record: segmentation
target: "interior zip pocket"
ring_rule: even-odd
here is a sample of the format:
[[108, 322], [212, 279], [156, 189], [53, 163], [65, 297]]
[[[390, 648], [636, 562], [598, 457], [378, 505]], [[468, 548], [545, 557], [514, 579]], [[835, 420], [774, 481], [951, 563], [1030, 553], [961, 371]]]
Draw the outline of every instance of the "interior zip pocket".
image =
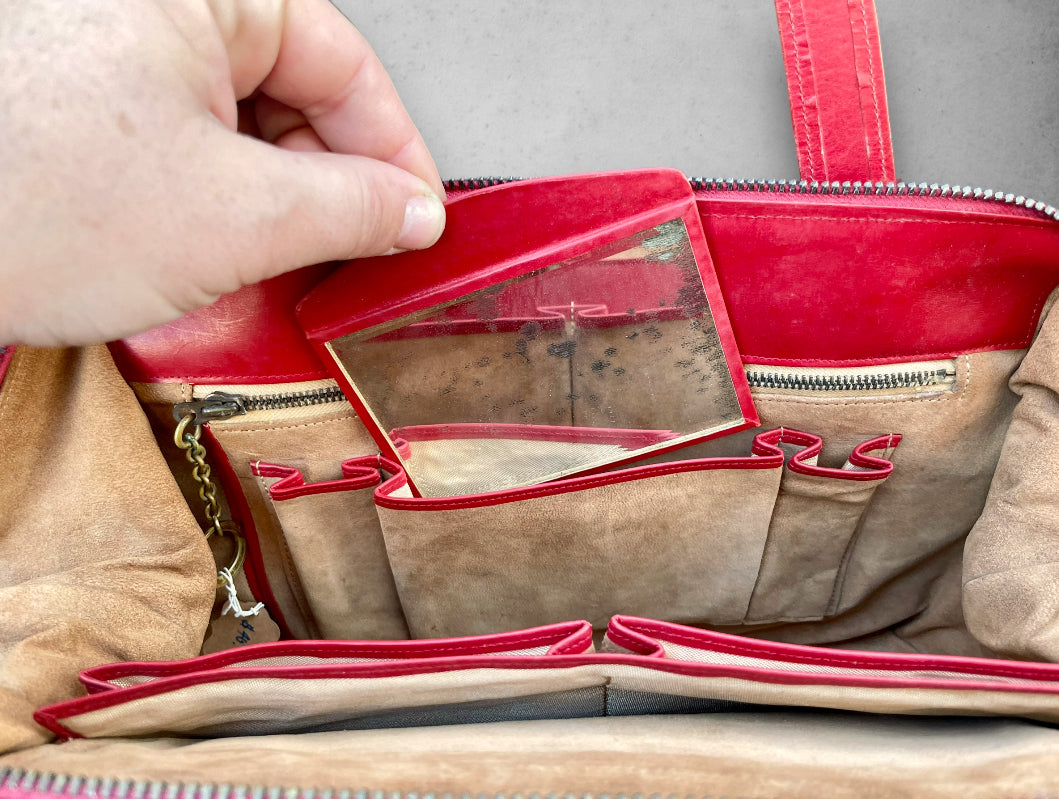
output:
[[[774, 364], [745, 364], [747, 379], [751, 389], [786, 393], [843, 394], [866, 395], [892, 393], [935, 394], [954, 391], [957, 380], [956, 359], [839, 368], [829, 367], [786, 366]], [[202, 423], [260, 411], [280, 411], [347, 402], [334, 380], [321, 380], [307, 383], [258, 386], [195, 386], [195, 401], [180, 404], [181, 409], [194, 410]]]
[[768, 364], [745, 364], [746, 375], [751, 389], [781, 393], [830, 395], [937, 394], [955, 391], [957, 379], [956, 360], [941, 360], [842, 368], [791, 366]]

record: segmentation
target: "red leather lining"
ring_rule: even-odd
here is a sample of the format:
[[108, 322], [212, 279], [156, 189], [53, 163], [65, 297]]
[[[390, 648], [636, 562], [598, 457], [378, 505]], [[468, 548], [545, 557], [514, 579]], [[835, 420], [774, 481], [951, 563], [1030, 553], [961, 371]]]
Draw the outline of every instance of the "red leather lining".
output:
[[[1059, 226], [1022, 208], [946, 198], [825, 196], [708, 191], [698, 193], [698, 206], [738, 346], [746, 362], [843, 366], [947, 358], [959, 353], [1027, 347], [1032, 339], [1043, 302], [1059, 281]], [[146, 382], [271, 383], [324, 378], [328, 375], [296, 323], [293, 307], [328, 269], [315, 266], [236, 293], [176, 323], [111, 346], [118, 364], [128, 380]]]
[[172, 323], [110, 345], [115, 361], [127, 381], [134, 382], [184, 382], [204, 384], [266, 384], [327, 379], [329, 374], [312, 349], [294, 316], [294, 308], [298, 301], [333, 269], [333, 265], [317, 265], [286, 274], [226, 295], [210, 306], [193, 312]]
[[893, 181], [895, 174], [877, 20], [872, 0], [775, 0], [801, 178], [808, 180]]
[[966, 352], [1025, 348], [1031, 343], [1044, 301], [1059, 282], [1059, 226], [1042, 219], [1026, 219], [1021, 212], [970, 201], [952, 201], [947, 207], [931, 198], [914, 211], [915, 198], [879, 198], [879, 202], [852, 204], [857, 198], [791, 198], [790, 194], [763, 197], [734, 192], [706, 192], [699, 194], [699, 207], [738, 346], [745, 362], [819, 366], [851, 366], [948, 358]]

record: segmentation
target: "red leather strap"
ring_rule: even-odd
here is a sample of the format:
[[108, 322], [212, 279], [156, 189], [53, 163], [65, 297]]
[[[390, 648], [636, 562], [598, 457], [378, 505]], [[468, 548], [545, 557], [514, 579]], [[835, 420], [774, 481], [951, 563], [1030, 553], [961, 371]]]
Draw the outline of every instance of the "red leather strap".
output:
[[895, 176], [877, 19], [873, 0], [775, 0], [801, 177], [807, 180], [893, 182]]

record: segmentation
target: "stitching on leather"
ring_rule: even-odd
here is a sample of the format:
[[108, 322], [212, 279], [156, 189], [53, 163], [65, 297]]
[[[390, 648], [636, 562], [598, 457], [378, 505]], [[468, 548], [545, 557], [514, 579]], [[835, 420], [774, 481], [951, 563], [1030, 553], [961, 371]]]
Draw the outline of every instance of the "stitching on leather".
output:
[[[269, 382], [291, 382], [297, 380], [315, 380], [331, 378], [328, 373], [318, 371], [301, 373], [250, 375], [243, 374], [235, 375], [216, 375], [190, 376], [185, 374], [173, 375], [147, 375], [145, 379], [138, 382], [153, 383], [171, 381], [183, 381], [205, 385], [210, 385], [204, 381], [222, 380], [229, 382], [235, 381], [248, 384], [258, 381], [264, 380]], [[284, 378], [284, 380], [276, 381], [275, 378]]]
[[776, 395], [762, 395], [756, 399], [764, 400], [772, 402], [782, 402], [803, 405], [838, 408], [843, 407], [867, 406], [880, 407], [901, 405], [909, 402], [924, 403], [932, 403], [946, 401], [950, 401], [955, 397], [953, 392], [945, 395], [927, 399], [921, 399], [914, 397], [910, 397], [898, 400], [874, 400], [870, 398], [866, 398], [860, 401], [836, 402], [829, 402], [825, 400], [818, 400]]
[[[810, 128], [808, 120], [806, 97], [803, 80], [802, 65], [797, 42], [797, 31], [794, 19], [793, 2], [788, 2], [787, 7], [790, 32], [790, 51], [793, 62], [795, 75], [797, 82], [807, 165], [810, 179], [816, 179], [816, 169], [813, 154], [813, 146], [810, 136]], [[804, 7], [799, 0], [802, 17], [804, 23]], [[809, 51], [809, 58], [811, 67], [811, 51]]]
[[[881, 111], [878, 96], [876, 81], [876, 75], [874, 63], [875, 59], [873, 42], [870, 36], [866, 10], [866, 4], [864, 0], [860, 0], [859, 4], [869, 71], [876, 125], [876, 132], [879, 148], [878, 156], [880, 171], [879, 177], [885, 181], [893, 178], [886, 166], [886, 149], [884, 141]], [[869, 152], [869, 171], [871, 161]]]
[[569, 650], [577, 648], [579, 650], [574, 654], [581, 654], [585, 646], [585, 638], [587, 637], [590, 644], [592, 637], [591, 627], [586, 631], [582, 629], [571, 633], [563, 640], [553, 646], [550, 650], [544, 657], [565, 654]]
[[957, 219], [953, 220], [939, 219], [928, 219], [912, 217], [883, 218], [864, 216], [835, 216], [813, 215], [747, 214], [735, 211], [711, 210], [707, 216], [714, 217], [727, 217], [749, 219], [761, 219], [770, 220], [781, 219], [802, 221], [807, 220], [818, 221], [853, 222], [861, 224], [870, 223], [874, 224], [913, 223], [934, 225], [943, 224], [952, 225], [997, 226], [1004, 227], [1026, 223], [1026, 217], [1013, 217], [1009, 220], [997, 221]]
[[[220, 426], [221, 430], [225, 436], [249, 433], [275, 432], [279, 430], [293, 430], [338, 422], [348, 419], [357, 419], [356, 414], [350, 410], [349, 412], [340, 416], [312, 422], [303, 422], [296, 424], [288, 425], [280, 422], [267, 427], [247, 428], [232, 428], [225, 426]], [[212, 425], [219, 427], [215, 421]]]

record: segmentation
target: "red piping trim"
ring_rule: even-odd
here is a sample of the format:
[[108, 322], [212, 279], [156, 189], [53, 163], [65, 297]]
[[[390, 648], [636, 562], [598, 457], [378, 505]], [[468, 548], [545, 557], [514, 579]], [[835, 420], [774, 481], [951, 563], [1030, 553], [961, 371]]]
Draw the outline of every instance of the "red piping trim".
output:
[[525, 487], [453, 498], [414, 498], [394, 497], [393, 492], [408, 484], [400, 465], [381, 457], [383, 468], [395, 475], [376, 488], [375, 499], [377, 505], [388, 509], [434, 511], [498, 505], [546, 496], [577, 492], [607, 485], [688, 472], [722, 469], [766, 469], [783, 467], [784, 453], [770, 441], [780, 435], [779, 430], [756, 435], [752, 449], [754, 456], [744, 457], [699, 459], [625, 469], [600, 475], [569, 478], [537, 486]]
[[946, 671], [991, 677], [1003, 677], [1021, 680], [1059, 682], [1059, 666], [1034, 662], [1005, 661], [959, 656], [930, 656], [895, 653], [880, 653], [856, 650], [842, 650], [766, 641], [649, 619], [620, 615], [612, 618], [606, 634], [618, 643], [616, 637], [628, 636], [625, 640], [643, 647], [646, 640], [657, 645], [666, 641], [688, 645], [704, 651], [716, 651], [799, 664], [827, 666], [839, 668], [914, 671]]
[[391, 660], [448, 657], [455, 653], [461, 656], [483, 655], [549, 644], [548, 655], [565, 653], [592, 643], [592, 626], [586, 621], [572, 621], [523, 630], [480, 636], [470, 636], [442, 639], [385, 641], [288, 641], [256, 644], [179, 661], [163, 662], [124, 662], [93, 667], [82, 672], [80, 680], [90, 679], [107, 684], [108, 690], [125, 690], [112, 684], [114, 680], [134, 676], [164, 678], [229, 668], [241, 662], [280, 657], [375, 658]]
[[132, 382], [156, 383], [165, 382], [178, 382], [204, 385], [243, 384], [255, 384], [266, 385], [280, 383], [317, 381], [331, 378], [331, 374], [323, 369], [306, 372], [275, 374], [241, 373], [237, 374], [205, 374], [199, 375], [177, 374], [149, 375], [132, 372], [127, 374], [126, 379]]
[[613, 444], [629, 448], [641, 448], [676, 438], [678, 434], [669, 430], [621, 429], [541, 425], [453, 423], [434, 425], [416, 425], [398, 428], [391, 431], [390, 436], [393, 441], [413, 442], [467, 439], [511, 439], [568, 443], [602, 443]]
[[[776, 671], [757, 667], [742, 667], [668, 660], [634, 655], [588, 654], [584, 655], [560, 655], [553, 658], [495, 656], [486, 661], [479, 657], [445, 657], [420, 660], [290, 667], [237, 668], [181, 675], [66, 701], [42, 708], [33, 714], [37, 723], [64, 738], [80, 737], [60, 723], [61, 719], [195, 686], [220, 682], [253, 679], [286, 680], [335, 679], [371, 679], [466, 670], [534, 670], [586, 666], [623, 665], [700, 678], [729, 678], [767, 684], [801, 686], [819, 685], [854, 688], [897, 689], [925, 689], [971, 692], [1059, 695], [1059, 668], [1028, 664], [1016, 675], [1011, 668], [987, 676], [1015, 676], [1029, 682], [1045, 682], [1037, 673], [1049, 667], [1050, 685], [1020, 685], [1014, 683], [923, 678], [916, 679], [869, 676], [823, 675]], [[831, 658], [821, 658], [820, 663], [836, 662], [842, 653], [833, 651]], [[944, 659], [927, 657], [919, 668]], [[961, 671], [954, 662], [946, 670]], [[971, 659], [945, 658], [949, 662]], [[880, 668], [872, 661], [871, 668]]]
[[822, 439], [814, 435], [786, 428], [780, 428], [780, 442], [806, 446], [788, 460], [787, 467], [790, 471], [806, 475], [826, 477], [833, 479], [857, 481], [869, 481], [885, 479], [893, 472], [893, 463], [887, 460], [870, 456], [865, 453], [872, 451], [892, 449], [897, 447], [901, 439], [900, 435], [892, 434], [875, 438], [857, 445], [851, 454], [849, 462], [855, 466], [871, 469], [873, 471], [854, 471], [818, 466], [805, 462], [819, 455], [822, 448]]
[[851, 481], [869, 481], [885, 479], [893, 472], [893, 465], [890, 461], [868, 455], [872, 451], [897, 447], [902, 437], [897, 434], [882, 436], [859, 444], [848, 459], [853, 465], [873, 470], [864, 472], [814, 466], [804, 462], [819, 454], [822, 448], [822, 439], [815, 435], [787, 428], [780, 428], [756, 434], [752, 446], [752, 457], [697, 459], [630, 468], [602, 474], [564, 479], [541, 485], [449, 498], [395, 497], [393, 493], [408, 483], [401, 466], [390, 459], [379, 457], [380, 468], [393, 474], [375, 490], [376, 506], [394, 510], [434, 511], [493, 506], [542, 497], [577, 492], [608, 485], [689, 472], [723, 469], [757, 469], [780, 468], [786, 458], [777, 444], [790, 443], [807, 447], [788, 460], [788, 468], [798, 473]]
[[377, 486], [382, 481], [378, 472], [375, 468], [364, 466], [347, 461], [342, 464], [344, 479], [324, 481], [306, 484], [301, 471], [294, 467], [277, 464], [258, 462], [251, 463], [251, 470], [254, 475], [267, 478], [277, 477], [282, 478], [267, 489], [270, 497], [275, 503], [306, 496], [338, 492], [360, 490]]

